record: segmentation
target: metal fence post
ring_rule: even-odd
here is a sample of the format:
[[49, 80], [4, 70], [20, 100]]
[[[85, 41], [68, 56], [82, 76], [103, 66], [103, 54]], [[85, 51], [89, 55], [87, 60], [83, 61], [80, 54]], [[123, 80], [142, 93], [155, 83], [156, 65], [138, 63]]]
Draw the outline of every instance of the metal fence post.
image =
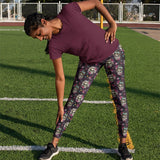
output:
[[20, 0], [19, 0], [17, 6], [17, 10], [18, 20], [20, 20], [22, 15], [22, 9], [21, 5]]
[[118, 17], [119, 23], [121, 19], [120, 12], [121, 8], [120, 10], [120, 4], [119, 2], [118, 13]]
[[42, 11], [41, 2], [39, 0], [39, 3], [37, 5], [37, 12], [42, 13]]
[[143, 6], [142, 1], [139, 6], [139, 21], [143, 21]]
[[15, 0], [14, 1], [14, 14], [13, 12], [14, 16], [14, 21], [15, 19], [15, 6], [16, 8]]
[[9, 7], [9, 3], [7, 4], [8, 10], [8, 19], [10, 19], [10, 12]]
[[0, 18], [2, 21], [2, 3], [0, 3]]
[[119, 12], [118, 16], [119, 22], [122, 22], [123, 20], [123, 5], [121, 1], [119, 4]]
[[160, 4], [159, 6], [159, 22], [160, 20]]
[[98, 11], [98, 19], [100, 22], [100, 13]]
[[57, 5], [57, 13], [58, 11], [57, 16], [59, 14], [62, 8], [62, 5], [60, 0], [59, 3]]

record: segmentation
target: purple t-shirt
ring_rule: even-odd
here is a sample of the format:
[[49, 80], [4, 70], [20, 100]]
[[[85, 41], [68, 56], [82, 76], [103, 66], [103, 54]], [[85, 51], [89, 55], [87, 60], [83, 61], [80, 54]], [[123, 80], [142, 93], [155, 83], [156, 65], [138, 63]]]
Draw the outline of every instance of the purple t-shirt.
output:
[[84, 16], [81, 12], [81, 10], [79, 6], [76, 2], [72, 2], [63, 7], [62, 11], [60, 13], [57, 17], [61, 20], [63, 25], [61, 30], [57, 35], [53, 35], [51, 40], [49, 42], [49, 50], [50, 58], [52, 59], [56, 59], [61, 57], [63, 53], [69, 53], [78, 56], [82, 62], [89, 63], [93, 63], [100, 62], [104, 60], [112, 54], [117, 48], [120, 42], [116, 39], [112, 44], [110, 42], [106, 43], [105, 40], [104, 35], [105, 37], [105, 31], [95, 24], [93, 23]]

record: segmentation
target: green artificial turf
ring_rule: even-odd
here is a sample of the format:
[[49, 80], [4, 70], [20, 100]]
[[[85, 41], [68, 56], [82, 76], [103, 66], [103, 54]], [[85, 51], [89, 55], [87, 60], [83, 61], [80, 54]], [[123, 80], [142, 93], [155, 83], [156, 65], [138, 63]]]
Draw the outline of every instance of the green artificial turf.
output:
[[[160, 112], [159, 104], [160, 92], [160, 60], [159, 56], [160, 46], [159, 42], [129, 29], [120, 27], [117, 32], [117, 37], [125, 51], [126, 59], [126, 66], [125, 75], [127, 96], [130, 115], [129, 132], [133, 142], [136, 151], [133, 155], [134, 159], [141, 160], [156, 160], [160, 154], [159, 150], [160, 138], [159, 132], [160, 132], [159, 120]], [[53, 65], [49, 57], [44, 52], [46, 41], [41, 42], [33, 39], [25, 35], [22, 27], [0, 27], [1, 28], [17, 28], [22, 31], [0, 31], [0, 98], [6, 97], [29, 98], [56, 98], [55, 86], [54, 81], [55, 75]], [[4, 146], [21, 145], [25, 146], [32, 145], [45, 145], [51, 140], [53, 133], [57, 111], [57, 102], [5, 101], [0, 101], [0, 146]], [[68, 147], [103, 148], [117, 148], [118, 144], [117, 139], [117, 128], [114, 116], [112, 104], [82, 104], [75, 115], [60, 141], [59, 146]], [[103, 67], [92, 85], [85, 99], [88, 100], [110, 100], [110, 95]], [[63, 56], [63, 63], [66, 80], [64, 99], [68, 97], [73, 82], [77, 67], [78, 62], [78, 58], [65, 53]], [[78, 160], [82, 159], [111, 160], [119, 160], [118, 156], [114, 154], [72, 153], [66, 153], [62, 152], [53, 159], [58, 160]], [[0, 160], [29, 160], [35, 160], [41, 151], [0, 151]]]

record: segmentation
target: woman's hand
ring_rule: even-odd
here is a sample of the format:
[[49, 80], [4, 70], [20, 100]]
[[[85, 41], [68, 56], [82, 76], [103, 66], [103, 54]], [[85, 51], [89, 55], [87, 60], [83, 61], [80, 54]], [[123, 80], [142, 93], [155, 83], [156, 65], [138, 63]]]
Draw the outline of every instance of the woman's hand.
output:
[[99, 14], [100, 12], [102, 16], [103, 14], [103, 16], [107, 21], [110, 25], [110, 26], [107, 30], [105, 35], [105, 39], [107, 43], [109, 39], [112, 44], [115, 39], [116, 32], [117, 28], [117, 26], [114, 20], [104, 5], [98, 0], [85, 0], [87, 1], [83, 1], [77, 2], [77, 3], [81, 9], [82, 12], [85, 11], [96, 8], [97, 11], [98, 9]]
[[117, 27], [116, 23], [113, 24], [112, 23], [106, 31], [105, 35], [105, 39], [106, 43], [107, 43], [109, 39], [112, 44], [115, 40], [116, 33]]
[[59, 121], [60, 119], [61, 123], [63, 121], [64, 109], [63, 107], [59, 108], [58, 110], [56, 122], [56, 125]]

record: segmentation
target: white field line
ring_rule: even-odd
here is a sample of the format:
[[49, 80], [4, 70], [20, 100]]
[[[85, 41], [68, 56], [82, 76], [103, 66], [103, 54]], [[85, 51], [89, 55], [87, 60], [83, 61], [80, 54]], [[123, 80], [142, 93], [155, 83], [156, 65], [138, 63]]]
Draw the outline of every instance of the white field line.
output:
[[[88, 148], [81, 148], [65, 147], [59, 147], [59, 151], [62, 152], [69, 152], [84, 153], [107, 153], [105, 154], [110, 153], [117, 153], [118, 149], [105, 149], [107, 148], [102, 149]], [[13, 145], [15, 146], [0, 146], [0, 151], [29, 151], [38, 150], [36, 151], [40, 150], [43, 150], [47, 147], [41, 146], [19, 146]], [[130, 153], [135, 153], [135, 150], [134, 149], [132, 150], [129, 149]]]
[[21, 29], [0, 29], [0, 31], [24, 31]]
[[0, 32], [3, 31], [1, 32], [5, 31], [3, 32], [10, 31], [16, 31], [20, 32], [18, 31], [25, 32], [23, 29], [0, 29]]
[[24, 32], [24, 30], [22, 29], [0, 29], [0, 31], [20, 31]]
[[[57, 101], [57, 99], [49, 98], [13, 98], [3, 97], [5, 98], [0, 98], [0, 101]], [[111, 101], [92, 101], [84, 100], [83, 103], [96, 104], [109, 104], [114, 102]], [[65, 101], [67, 101], [67, 99], [62, 100]]]

